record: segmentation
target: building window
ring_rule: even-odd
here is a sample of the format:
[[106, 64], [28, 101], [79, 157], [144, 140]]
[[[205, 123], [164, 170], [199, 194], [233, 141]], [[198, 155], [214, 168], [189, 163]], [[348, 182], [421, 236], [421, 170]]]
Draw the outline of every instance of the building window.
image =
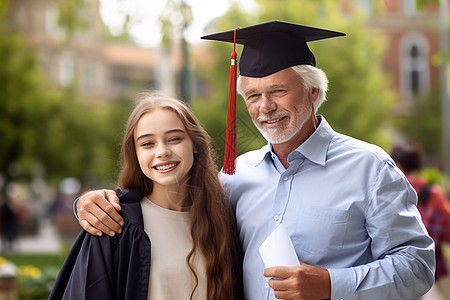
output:
[[125, 88], [130, 86], [131, 84], [131, 80], [128, 76], [124, 75], [113, 75], [112, 80], [113, 87], [114, 86], [118, 88]]
[[403, 0], [403, 11], [407, 14], [415, 14], [417, 12], [416, 5], [416, 1], [414, 0]]
[[410, 66], [409, 75], [410, 79], [409, 77], [410, 84], [409, 86], [412, 93], [415, 94], [419, 92], [420, 88], [420, 83], [421, 63], [421, 59], [418, 46], [413, 44], [410, 48], [409, 53]]
[[61, 57], [59, 64], [59, 81], [60, 85], [65, 86], [66, 86], [72, 83], [74, 79], [75, 73], [75, 65], [73, 57], [69, 55], [65, 55]]
[[82, 82], [83, 88], [84, 90], [89, 91], [93, 90], [95, 87], [95, 70], [94, 65], [88, 65], [84, 67], [83, 74]]
[[369, 15], [372, 15], [373, 10], [372, 1], [368, 0], [358, 0], [357, 3], [358, 8], [359, 8], [365, 12]]
[[52, 4], [48, 3], [45, 7], [45, 31], [46, 35], [50, 37], [55, 38], [59, 37], [60, 33], [60, 30], [58, 24], [58, 9], [55, 4]]
[[401, 49], [402, 76], [403, 88], [408, 98], [410, 98], [415, 95], [428, 91], [429, 87], [429, 67], [428, 42], [422, 35], [411, 35], [404, 38]]

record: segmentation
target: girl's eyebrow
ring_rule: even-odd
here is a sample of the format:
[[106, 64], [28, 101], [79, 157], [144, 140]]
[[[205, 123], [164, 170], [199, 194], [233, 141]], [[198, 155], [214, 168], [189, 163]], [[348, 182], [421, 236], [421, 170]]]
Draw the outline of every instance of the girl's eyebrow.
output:
[[[183, 133], [184, 135], [185, 131], [181, 129], [172, 129], [167, 131], [163, 134], [179, 133]], [[146, 134], [143, 134], [139, 136], [136, 140], [136, 141], [140, 141], [138, 140], [149, 137], [154, 136], [154, 134], [150, 133]]]

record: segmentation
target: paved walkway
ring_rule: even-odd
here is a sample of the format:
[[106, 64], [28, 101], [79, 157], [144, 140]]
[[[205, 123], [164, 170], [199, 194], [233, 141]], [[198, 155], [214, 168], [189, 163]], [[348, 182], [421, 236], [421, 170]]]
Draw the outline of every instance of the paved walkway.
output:
[[62, 245], [60, 236], [56, 229], [52, 224], [51, 219], [41, 219], [39, 229], [37, 234], [33, 236], [27, 236], [21, 237], [17, 239], [14, 245], [14, 253], [55, 253], [60, 251]]

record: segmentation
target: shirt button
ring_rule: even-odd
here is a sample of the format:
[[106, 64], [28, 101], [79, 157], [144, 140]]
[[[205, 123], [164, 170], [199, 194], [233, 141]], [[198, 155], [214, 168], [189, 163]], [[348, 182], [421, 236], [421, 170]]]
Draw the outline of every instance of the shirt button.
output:
[[[265, 283], [265, 288], [269, 288], [269, 284], [267, 283]], [[342, 299], [341, 298], [341, 300], [342, 300]]]
[[276, 215], [273, 217], [275, 221], [278, 221], [280, 217], [277, 215]]
[[287, 181], [289, 179], [288, 176], [284, 176], [283, 179], [285, 181]]

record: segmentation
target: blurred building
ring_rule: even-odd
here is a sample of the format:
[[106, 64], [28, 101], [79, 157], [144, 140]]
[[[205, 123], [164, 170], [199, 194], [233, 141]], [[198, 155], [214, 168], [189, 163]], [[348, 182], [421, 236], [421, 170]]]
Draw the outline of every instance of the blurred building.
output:
[[[76, 84], [83, 98], [88, 100], [102, 100], [111, 101], [120, 97], [129, 97], [144, 89], [157, 89], [171, 94], [180, 95], [181, 51], [173, 51], [169, 53], [164, 53], [158, 48], [145, 48], [130, 42], [120, 42], [112, 40], [106, 33], [106, 28], [102, 21], [99, 10], [100, 6], [99, 0], [83, 0], [81, 5], [77, 6], [76, 18], [67, 22], [79, 22], [80, 26], [71, 35], [59, 25], [65, 16], [60, 18], [59, 2], [52, 0], [11, 0], [10, 5], [10, 12], [11, 22], [18, 31], [24, 33], [28, 41], [37, 51], [41, 65], [50, 82], [59, 87], [65, 87], [72, 84]], [[192, 82], [193, 92], [196, 92], [197, 82]]]
[[[76, 13], [84, 25], [68, 37], [59, 24], [60, 20], [58, 1], [50, 0], [12, 0], [11, 5], [11, 21], [17, 28], [26, 35], [30, 43], [37, 49], [40, 61], [45, 73], [53, 84], [63, 87], [75, 82], [85, 98], [112, 100], [122, 96], [133, 96], [138, 91], [149, 88], [161, 90], [176, 95], [181, 95], [183, 54], [179, 45], [175, 45], [168, 54], [157, 48], [144, 48], [132, 43], [110, 41], [106, 37], [105, 28], [99, 13], [99, 0], [83, 0], [81, 10]], [[439, 8], [437, 4], [426, 5], [425, 9], [417, 10], [415, 0], [385, 0], [381, 1], [363, 0], [342, 0], [343, 13], [351, 13], [356, 10], [365, 12], [368, 20], [367, 25], [383, 34], [387, 40], [387, 48], [383, 68], [392, 79], [393, 88], [399, 93], [401, 100], [399, 111], [407, 112], [412, 105], [414, 96], [428, 93], [431, 88], [439, 82]], [[190, 66], [189, 86], [192, 94], [205, 96], [206, 88]], [[190, 53], [204, 53], [203, 49], [195, 49]]]
[[436, 87], [439, 83], [439, 57], [440, 53], [439, 44], [439, 4], [435, 2], [419, 8], [415, 0], [385, 0], [381, 1], [363, 0], [343, 0], [343, 11], [351, 11], [357, 9], [366, 13], [368, 21], [367, 25], [383, 35], [387, 41], [387, 47], [383, 64], [383, 69], [391, 76], [393, 88], [399, 93], [401, 100], [399, 111], [407, 112], [412, 106], [414, 97], [428, 93], [432, 87]]

